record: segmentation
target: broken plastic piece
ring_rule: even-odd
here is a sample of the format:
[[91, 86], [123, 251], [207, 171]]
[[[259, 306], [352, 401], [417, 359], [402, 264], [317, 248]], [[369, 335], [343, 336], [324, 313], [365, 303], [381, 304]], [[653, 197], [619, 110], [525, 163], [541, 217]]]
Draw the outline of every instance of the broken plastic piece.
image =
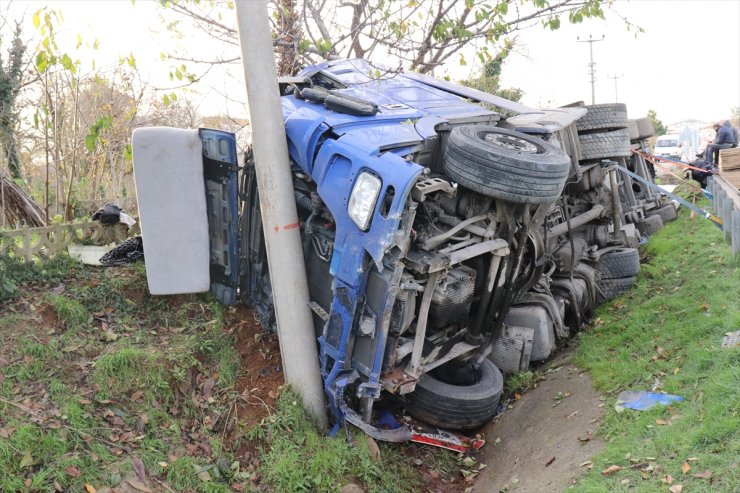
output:
[[640, 411], [649, 409], [659, 404], [664, 405], [668, 405], [674, 402], [680, 402], [684, 400], [683, 397], [669, 394], [664, 394], [647, 391], [624, 391], [619, 394], [614, 408], [619, 412], [625, 409], [631, 409]]
[[392, 413], [388, 411], [384, 411], [380, 413], [377, 422], [377, 424], [384, 429], [398, 429], [401, 425]]
[[437, 429], [433, 431], [424, 431], [416, 430], [412, 430], [411, 441], [417, 443], [429, 445], [454, 451], [463, 453], [467, 453], [478, 450], [485, 444], [485, 440], [476, 438], [469, 438], [462, 435], [456, 434], [442, 430]]

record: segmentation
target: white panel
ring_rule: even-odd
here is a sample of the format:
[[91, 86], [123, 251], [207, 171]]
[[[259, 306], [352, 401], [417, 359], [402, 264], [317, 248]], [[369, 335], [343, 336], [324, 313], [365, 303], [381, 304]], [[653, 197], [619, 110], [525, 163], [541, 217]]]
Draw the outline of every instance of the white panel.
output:
[[202, 161], [202, 146], [198, 131], [160, 127], [137, 128], [133, 134], [132, 144], [134, 159], [134, 170], [148, 284], [151, 294], [157, 295], [202, 292], [208, 291], [210, 282], [209, 265], [209, 236]]

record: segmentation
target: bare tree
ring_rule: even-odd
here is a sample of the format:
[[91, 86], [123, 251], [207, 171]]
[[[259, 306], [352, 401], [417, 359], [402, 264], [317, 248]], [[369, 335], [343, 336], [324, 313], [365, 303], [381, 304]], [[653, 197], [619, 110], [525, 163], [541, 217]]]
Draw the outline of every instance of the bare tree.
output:
[[[273, 0], [273, 37], [278, 59], [279, 74], [292, 74], [301, 65], [334, 58], [372, 58], [375, 53], [398, 60], [401, 67], [426, 73], [443, 64], [455, 56], [462, 56], [462, 50], [472, 44], [477, 47], [477, 54], [483, 62], [493, 59], [488, 50], [498, 54], [505, 51], [503, 45], [513, 33], [539, 24], [557, 30], [564, 15], [574, 24], [590, 17], [603, 17], [603, 0], [298, 0]], [[195, 58], [183, 53], [171, 53], [170, 57], [179, 63], [189, 63], [204, 67], [239, 61], [237, 32], [233, 23], [226, 20], [235, 17], [226, 13], [234, 4], [214, 1], [178, 0], [164, 0], [165, 14], [173, 14], [180, 20], [187, 20], [194, 29], [224, 43], [228, 50], [219, 56], [208, 59]], [[191, 79], [197, 80], [200, 75], [190, 74]], [[169, 25], [177, 30], [178, 21]]]

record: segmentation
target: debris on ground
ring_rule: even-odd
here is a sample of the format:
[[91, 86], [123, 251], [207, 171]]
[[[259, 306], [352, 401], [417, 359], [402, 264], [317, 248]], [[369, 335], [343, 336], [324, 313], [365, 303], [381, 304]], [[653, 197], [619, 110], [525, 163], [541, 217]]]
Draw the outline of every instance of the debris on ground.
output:
[[740, 331], [728, 332], [723, 339], [721, 346], [723, 348], [732, 349], [740, 346]]
[[615, 408], [619, 413], [625, 409], [629, 409], [641, 411], [649, 409], [657, 405], [668, 405], [674, 402], [683, 402], [683, 397], [669, 394], [665, 394], [647, 391], [623, 391], [618, 396]]

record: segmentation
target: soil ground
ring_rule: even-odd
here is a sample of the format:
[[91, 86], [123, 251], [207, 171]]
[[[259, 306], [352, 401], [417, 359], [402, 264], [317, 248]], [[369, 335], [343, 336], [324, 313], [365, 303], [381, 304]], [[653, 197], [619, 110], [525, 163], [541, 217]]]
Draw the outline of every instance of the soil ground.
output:
[[590, 467], [589, 460], [603, 448], [605, 441], [594, 433], [605, 413], [604, 403], [592, 386], [588, 374], [569, 363], [573, 348], [565, 348], [544, 369], [543, 378], [534, 389], [522, 395], [498, 420], [488, 424], [484, 429], [488, 443], [483, 450], [483, 457], [479, 460], [487, 465], [475, 483], [474, 491], [481, 493], [494, 493], [502, 491], [515, 491], [519, 493], [564, 491], [572, 484], [573, 480]]

